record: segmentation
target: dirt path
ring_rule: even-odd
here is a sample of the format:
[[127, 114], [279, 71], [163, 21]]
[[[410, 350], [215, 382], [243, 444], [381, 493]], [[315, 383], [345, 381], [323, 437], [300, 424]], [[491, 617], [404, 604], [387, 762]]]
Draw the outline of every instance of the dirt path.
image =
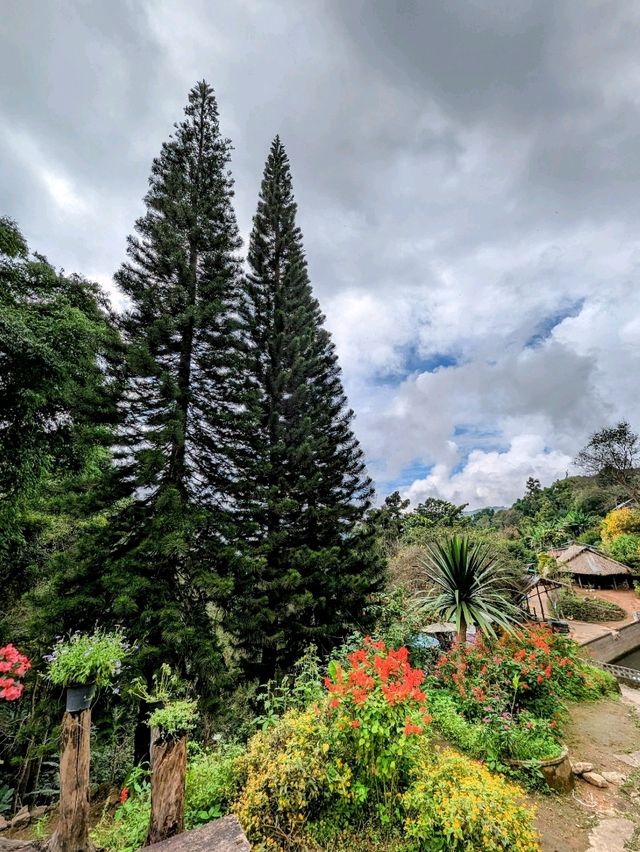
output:
[[589, 623], [577, 621], [569, 621], [572, 637], [580, 644], [608, 634], [634, 622], [634, 612], [640, 610], [640, 600], [633, 591], [617, 590], [588, 590], [574, 587], [574, 591], [583, 597], [604, 599], [621, 607], [626, 613], [626, 617], [619, 621], [596, 623]]
[[[538, 809], [537, 825], [542, 838], [541, 849], [545, 852], [614, 852], [624, 849], [640, 849], [640, 691], [624, 688], [620, 701], [609, 700], [577, 705], [571, 707], [571, 720], [567, 727], [566, 740], [573, 761], [593, 763], [596, 772], [618, 772], [625, 776], [626, 782], [621, 786], [610, 784], [602, 790], [578, 778], [573, 794], [566, 796], [531, 796]], [[623, 845], [625, 832], [631, 833], [633, 827], [619, 820], [633, 822], [634, 838]]]

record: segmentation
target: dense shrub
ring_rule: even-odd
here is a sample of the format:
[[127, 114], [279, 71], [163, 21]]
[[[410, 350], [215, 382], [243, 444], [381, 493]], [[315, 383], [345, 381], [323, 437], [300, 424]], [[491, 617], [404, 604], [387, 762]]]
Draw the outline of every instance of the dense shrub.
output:
[[563, 590], [558, 596], [555, 603], [556, 612], [562, 617], [586, 622], [619, 621], [626, 619], [626, 611], [613, 602], [600, 598], [583, 597], [568, 590]]
[[416, 780], [403, 796], [403, 805], [406, 812], [404, 827], [409, 842], [405, 848], [415, 850], [445, 850], [449, 852], [501, 852], [508, 849], [512, 852], [535, 852], [540, 848], [532, 822], [534, 813], [524, 805], [520, 790], [499, 777], [494, 776], [484, 767], [452, 751], [446, 750], [434, 758], [425, 753], [415, 767]]
[[526, 761], [546, 759], [560, 754], [561, 748], [554, 734], [558, 723], [536, 717], [525, 711], [515, 714], [489, 706], [485, 707], [485, 717], [476, 721], [469, 720], [462, 714], [453, 695], [445, 691], [433, 690], [430, 694], [430, 708], [436, 728], [448, 742], [472, 757], [485, 760], [492, 768], [507, 770], [506, 761]]
[[463, 714], [468, 718], [483, 718], [487, 706], [499, 707], [502, 712], [517, 712], [528, 710], [536, 716], [559, 722], [558, 711], [562, 709], [562, 698], [577, 700], [592, 699], [615, 689], [615, 680], [608, 675], [603, 678], [601, 673], [596, 674], [578, 655], [578, 646], [569, 637], [554, 633], [545, 627], [532, 626], [503, 635], [498, 641], [491, 641], [479, 636], [475, 643], [456, 647], [439, 661], [437, 668], [438, 681], [455, 695]]
[[195, 743], [188, 743], [189, 755], [185, 783], [185, 824], [187, 829], [194, 828], [229, 812], [231, 803], [236, 799], [240, 791], [240, 784], [243, 776], [239, 758], [245, 751], [244, 747], [237, 745], [230, 745], [211, 750], [205, 750]]
[[623, 534], [633, 534], [640, 533], [640, 509], [624, 507], [625, 508], [615, 509], [608, 513], [602, 522], [601, 527], [601, 534], [602, 540], [605, 545], [609, 545], [619, 536]]
[[616, 537], [607, 547], [607, 552], [611, 557], [636, 569], [640, 568], [640, 535], [636, 533], [623, 533]]
[[246, 756], [241, 759], [241, 768], [245, 781], [244, 789], [233, 808], [256, 849], [295, 849], [302, 841], [306, 822], [319, 816], [322, 804], [329, 795], [327, 768], [328, 732], [319, 710], [309, 709], [305, 711], [289, 710], [276, 725], [258, 733], [251, 739]]
[[144, 770], [137, 768], [128, 776], [120, 795], [120, 804], [113, 817], [105, 813], [101, 821], [91, 833], [91, 839], [98, 849], [103, 849], [109, 852], [135, 852], [143, 846], [148, 832], [150, 816], [150, 785], [147, 774]]
[[[185, 806], [185, 825], [187, 829], [192, 829], [229, 812], [231, 803], [238, 795], [242, 773], [239, 758], [244, 751], [243, 747], [236, 745], [207, 750], [194, 743], [188, 743], [189, 756], [186, 775]], [[106, 813], [92, 834], [92, 839], [98, 848], [113, 852], [134, 852], [143, 846], [148, 832], [150, 816], [150, 786], [147, 772], [139, 768], [132, 771], [126, 780], [120, 795], [120, 803], [113, 816]]]

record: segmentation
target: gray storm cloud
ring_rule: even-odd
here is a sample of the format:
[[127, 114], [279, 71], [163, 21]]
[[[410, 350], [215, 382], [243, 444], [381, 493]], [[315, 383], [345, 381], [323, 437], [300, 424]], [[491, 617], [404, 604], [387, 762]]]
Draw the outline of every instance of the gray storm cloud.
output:
[[313, 282], [337, 342], [359, 434], [381, 493], [400, 485], [416, 500], [433, 493], [481, 505], [510, 502], [531, 474], [548, 481], [564, 473], [589, 430], [623, 415], [639, 426], [636, 382], [640, 361], [640, 297], [636, 235], [640, 204], [639, 9], [633, 1], [575, 3], [570, 0], [471, 0], [465, 3], [374, 0], [178, 2], [37, 2], [6, 2], [0, 22], [0, 212], [16, 218], [34, 247], [65, 268], [85, 273], [109, 288], [145, 191], [150, 162], [181, 113], [189, 86], [203, 76], [216, 87], [223, 131], [233, 139], [237, 213], [243, 233], [249, 230], [263, 162], [272, 135], [280, 132], [289, 150]]

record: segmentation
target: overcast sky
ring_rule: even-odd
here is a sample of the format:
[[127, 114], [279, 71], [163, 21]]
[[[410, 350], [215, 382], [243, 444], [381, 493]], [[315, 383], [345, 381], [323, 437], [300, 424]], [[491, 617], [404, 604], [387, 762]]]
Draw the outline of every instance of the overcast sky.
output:
[[571, 460], [591, 431], [625, 416], [639, 428], [640, 306], [638, 231], [640, 204], [640, 10], [637, 0], [209, 0], [2, 0], [0, 20], [0, 213], [16, 218], [33, 247], [69, 271], [79, 271], [109, 287], [145, 193], [150, 163], [181, 114], [191, 84], [205, 77], [217, 91], [223, 133], [232, 139], [237, 215], [243, 235], [249, 232], [266, 151], [277, 132], [288, 148], [313, 285], [337, 344], [356, 427], [381, 496], [398, 487], [415, 501], [433, 495], [476, 506], [511, 504], [532, 474], [547, 484], [571, 469]]

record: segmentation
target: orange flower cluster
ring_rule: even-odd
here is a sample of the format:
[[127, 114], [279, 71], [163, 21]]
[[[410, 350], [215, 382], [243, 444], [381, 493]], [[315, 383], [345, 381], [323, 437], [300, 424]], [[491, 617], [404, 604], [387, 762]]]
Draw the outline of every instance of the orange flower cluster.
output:
[[[324, 683], [329, 693], [333, 696], [329, 704], [330, 708], [335, 709], [342, 705], [353, 705], [354, 709], [359, 705], [364, 705], [372, 695], [374, 699], [381, 694], [389, 706], [403, 705], [408, 702], [421, 714], [422, 721], [427, 725], [431, 720], [425, 707], [426, 695], [420, 687], [424, 679], [422, 670], [411, 667], [408, 650], [405, 646], [395, 650], [386, 648], [384, 643], [365, 636], [364, 647], [348, 655], [349, 668], [345, 671], [341, 665], [335, 666], [332, 677], [326, 677]], [[407, 717], [404, 730], [405, 735], [422, 733], [423, 729]], [[362, 724], [358, 718], [349, 723], [352, 728], [359, 728]]]

